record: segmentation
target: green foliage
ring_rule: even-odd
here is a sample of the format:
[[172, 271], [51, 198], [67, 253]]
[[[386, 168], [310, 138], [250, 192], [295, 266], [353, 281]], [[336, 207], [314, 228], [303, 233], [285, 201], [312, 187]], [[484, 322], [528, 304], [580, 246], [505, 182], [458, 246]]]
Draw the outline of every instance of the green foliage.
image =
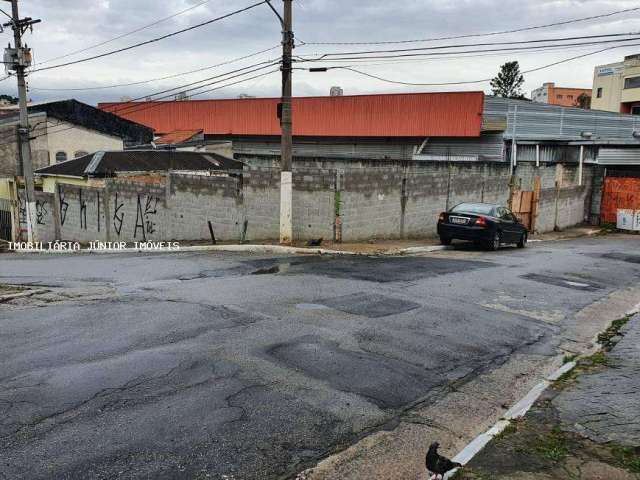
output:
[[15, 105], [17, 105], [19, 101], [19, 99], [10, 95], [4, 94], [0, 94], [0, 100], [7, 100], [10, 104]]
[[501, 66], [498, 75], [491, 80], [490, 84], [494, 95], [506, 98], [519, 99], [526, 99], [522, 93], [521, 88], [524, 83], [524, 77], [520, 71], [518, 60], [512, 62], [507, 62]]
[[590, 109], [591, 107], [591, 97], [585, 93], [581, 93], [575, 101], [574, 106], [584, 109]]
[[557, 462], [564, 458], [569, 453], [566, 440], [562, 431], [558, 427], [554, 427], [551, 432], [543, 436], [538, 437], [534, 449], [537, 453], [545, 458], [554, 462]]
[[622, 328], [629, 322], [629, 316], [613, 321], [611, 325], [602, 333], [598, 335], [597, 340], [606, 350], [610, 350], [615, 344], [615, 338], [619, 336]]
[[616, 460], [616, 462], [624, 468], [634, 473], [640, 473], [640, 448], [624, 447], [615, 445], [611, 447], [611, 453]]

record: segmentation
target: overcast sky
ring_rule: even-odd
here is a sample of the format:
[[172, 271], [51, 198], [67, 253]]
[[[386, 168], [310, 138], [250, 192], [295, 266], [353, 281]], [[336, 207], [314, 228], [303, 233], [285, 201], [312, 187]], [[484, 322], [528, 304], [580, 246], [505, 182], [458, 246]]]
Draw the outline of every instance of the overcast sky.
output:
[[[337, 42], [390, 41], [488, 32], [550, 23], [640, 6], [640, 1], [606, 0], [295, 0], [294, 5], [294, 28], [298, 39], [307, 42]], [[266, 5], [178, 36], [113, 56], [62, 68], [34, 73], [29, 77], [33, 100], [75, 98], [92, 103], [117, 100], [124, 96], [139, 97], [277, 57], [280, 52], [276, 49], [253, 58], [187, 76], [135, 86], [85, 91], [46, 91], [37, 89], [96, 87], [142, 81], [213, 65], [277, 45], [280, 40], [280, 28], [276, 18]], [[21, 0], [22, 15], [43, 19], [25, 38], [32, 49], [37, 63], [114, 38], [202, 2], [195, 0]], [[602, 48], [594, 45], [578, 49], [506, 54], [467, 58], [446, 58], [387, 64], [371, 61], [358, 69], [394, 80], [417, 83], [459, 82], [493, 77], [504, 61], [518, 60], [524, 70]], [[516, 34], [406, 45], [354, 46], [304, 45], [296, 48], [296, 55], [386, 48], [408, 48], [428, 45], [489, 42], [640, 31], [639, 11], [596, 20]], [[489, 90], [488, 83], [435, 87], [415, 87], [394, 85], [344, 70], [332, 70], [325, 73], [294, 72], [294, 95], [326, 95], [332, 85], [339, 85], [349, 94], [448, 90]], [[211, 0], [186, 13], [97, 48], [41, 65], [48, 66], [97, 54], [156, 37], [218, 16], [251, 4], [253, 0]], [[640, 46], [615, 49], [526, 75], [526, 94], [547, 80], [562, 86], [591, 87], [594, 65], [618, 61], [625, 55], [640, 51]], [[277, 73], [195, 98], [231, 97], [243, 93], [259, 96], [278, 96], [280, 79]], [[15, 94], [15, 78], [0, 83], [0, 92]], [[11, 39], [11, 30], [4, 30], [5, 45]], [[272, 0], [279, 10], [283, 7], [281, 0]]]

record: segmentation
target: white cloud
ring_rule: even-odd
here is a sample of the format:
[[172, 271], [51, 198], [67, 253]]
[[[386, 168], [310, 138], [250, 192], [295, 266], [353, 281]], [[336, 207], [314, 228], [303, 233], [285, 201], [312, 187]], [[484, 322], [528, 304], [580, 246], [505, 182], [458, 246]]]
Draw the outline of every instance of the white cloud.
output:
[[[638, 2], [621, 0], [549, 0], [529, 1], [507, 0], [348, 0], [296, 0], [294, 16], [297, 37], [305, 41], [368, 41], [425, 38], [501, 30], [554, 22], [635, 7]], [[90, 102], [116, 100], [123, 96], [138, 97], [276, 56], [277, 51], [208, 72], [146, 85], [88, 92], [43, 92], [35, 88], [72, 88], [134, 82], [172, 74], [214, 64], [278, 44], [280, 40], [280, 28], [272, 12], [262, 6], [250, 11], [185, 34], [127, 52], [69, 67], [34, 73], [30, 79], [33, 99], [73, 97]], [[196, 4], [202, 0], [87, 0], [35, 0], [21, 3], [22, 14], [43, 20], [26, 39], [40, 61], [107, 40]], [[498, 55], [463, 59], [424, 60], [415, 62], [362, 66], [362, 70], [396, 80], [422, 83], [473, 80], [492, 77], [503, 62], [514, 59], [519, 60], [524, 70], [600, 48], [596, 46], [591, 49]], [[327, 94], [332, 85], [341, 85], [347, 94], [401, 91], [468, 90], [489, 89], [485, 83], [444, 87], [405, 87], [385, 83], [342, 70], [332, 70], [326, 73], [295, 72], [294, 92], [299, 95]], [[250, 4], [251, 0], [211, 0], [207, 3], [175, 18], [98, 48], [62, 60], [70, 60], [122, 47], [195, 24]], [[595, 55], [527, 75], [525, 87], [527, 92], [547, 81], [566, 86], [590, 87], [594, 65], [616, 61], [640, 48], [629, 47]], [[634, 12], [598, 20], [504, 36], [461, 40], [461, 43], [586, 35], [640, 30], [640, 14]], [[279, 91], [279, 74], [215, 92], [211, 96], [233, 96], [239, 93], [275, 96]], [[298, 55], [332, 51], [349, 51], [381, 47], [302, 46], [295, 50]], [[0, 91], [14, 92], [13, 79], [0, 83]], [[5, 31], [5, 42], [9, 41], [10, 31]]]

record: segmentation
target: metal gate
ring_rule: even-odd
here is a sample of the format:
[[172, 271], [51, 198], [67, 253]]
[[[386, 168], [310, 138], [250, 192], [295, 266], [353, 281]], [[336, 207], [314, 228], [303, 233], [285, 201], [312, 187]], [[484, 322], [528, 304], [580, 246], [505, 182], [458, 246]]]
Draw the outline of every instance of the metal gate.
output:
[[10, 204], [7, 200], [0, 199], [0, 240], [8, 241], [12, 241], [12, 216], [11, 211]]
[[617, 209], [625, 209], [640, 210], [640, 178], [628, 177], [606, 177], [604, 183], [601, 210], [601, 223], [611, 223], [615, 224], [617, 221]]

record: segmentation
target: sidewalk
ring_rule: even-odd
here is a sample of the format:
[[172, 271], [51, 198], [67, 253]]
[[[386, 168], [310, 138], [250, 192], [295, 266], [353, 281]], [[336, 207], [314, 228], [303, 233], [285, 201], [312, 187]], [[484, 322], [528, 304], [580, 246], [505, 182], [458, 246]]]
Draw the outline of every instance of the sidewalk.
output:
[[640, 480], [640, 315], [636, 314], [633, 318], [618, 321], [598, 338], [604, 349], [579, 361], [575, 369], [559, 378], [540, 398], [523, 418], [513, 422], [462, 469], [455, 475], [455, 479], [536, 480], [574, 479], [589, 480]]
[[[361, 254], [380, 255], [385, 254], [390, 255], [394, 254], [427, 252], [450, 249], [447, 247], [443, 247], [437, 237], [412, 240], [374, 240], [369, 242], [335, 243], [326, 241], [322, 243], [322, 248], [327, 250], [347, 252]], [[580, 226], [564, 230], [561, 232], [551, 232], [532, 236], [529, 240], [534, 242], [543, 241], [556, 241], [595, 235], [601, 232], [600, 228], [592, 226]], [[304, 248], [306, 243], [300, 243], [295, 245]]]

